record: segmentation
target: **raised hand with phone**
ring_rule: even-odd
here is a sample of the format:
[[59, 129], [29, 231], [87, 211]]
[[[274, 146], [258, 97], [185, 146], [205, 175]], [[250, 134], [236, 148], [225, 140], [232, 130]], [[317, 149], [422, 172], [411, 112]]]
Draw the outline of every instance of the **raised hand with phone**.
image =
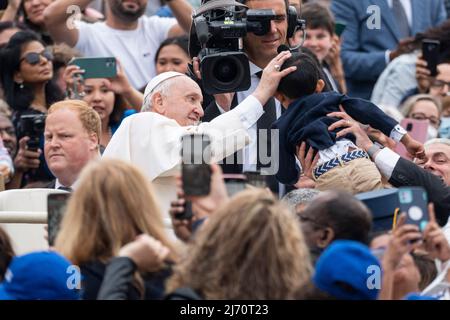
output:
[[137, 90], [133, 88], [125, 74], [120, 61], [113, 57], [98, 57], [94, 58], [76, 58], [72, 60], [65, 70], [65, 71], [63, 76], [68, 88], [72, 91], [71, 93], [76, 98], [82, 98], [84, 95], [84, 83], [86, 79], [96, 79], [107, 78], [111, 83], [110, 88], [115, 94], [122, 95], [129, 105], [138, 111], [139, 111], [143, 101], [143, 95]]

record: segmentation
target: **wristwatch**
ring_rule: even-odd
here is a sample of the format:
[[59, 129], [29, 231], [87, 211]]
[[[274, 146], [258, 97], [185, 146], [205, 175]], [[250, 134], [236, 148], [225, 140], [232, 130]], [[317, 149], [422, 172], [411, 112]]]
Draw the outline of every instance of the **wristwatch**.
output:
[[380, 150], [384, 148], [384, 146], [376, 142], [374, 142], [374, 143], [367, 151], [368, 154], [373, 161], [374, 159], [374, 155]]

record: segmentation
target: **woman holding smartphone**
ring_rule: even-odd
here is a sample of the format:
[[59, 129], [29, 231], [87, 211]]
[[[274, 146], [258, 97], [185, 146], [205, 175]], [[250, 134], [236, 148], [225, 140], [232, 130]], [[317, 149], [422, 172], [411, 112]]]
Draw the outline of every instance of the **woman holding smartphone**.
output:
[[[47, 108], [53, 103], [63, 99], [63, 95], [56, 85], [52, 82], [53, 72], [53, 56], [50, 50], [46, 48], [35, 33], [28, 31], [20, 31], [13, 35], [8, 43], [1, 51], [0, 64], [0, 77], [6, 101], [13, 111], [12, 120], [17, 132], [20, 134], [19, 126], [22, 115], [43, 115], [47, 112]], [[49, 181], [54, 178], [46, 167], [45, 161], [41, 153], [40, 163], [36, 163], [35, 170], [28, 171], [22, 181], [22, 186], [28, 182], [43, 181]], [[42, 150], [43, 144], [42, 136], [39, 140], [39, 148]]]
[[[80, 92], [76, 93], [84, 101], [94, 108], [100, 116], [102, 123], [102, 130], [100, 139], [101, 153], [106, 148], [112, 136], [120, 124], [123, 118], [140, 110], [143, 100], [143, 94], [132, 87], [127, 78], [120, 63], [117, 60], [117, 74], [115, 78], [92, 78], [82, 79], [82, 76], [85, 71], [74, 65], [69, 65], [64, 72], [64, 78], [68, 88], [73, 88], [74, 81], [80, 81]], [[71, 94], [73, 99], [75, 94], [73, 91]]]

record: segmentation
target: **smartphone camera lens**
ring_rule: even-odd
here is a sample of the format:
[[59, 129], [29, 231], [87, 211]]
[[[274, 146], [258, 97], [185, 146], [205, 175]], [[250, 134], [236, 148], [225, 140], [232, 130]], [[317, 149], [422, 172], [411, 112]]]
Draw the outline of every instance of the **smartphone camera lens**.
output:
[[412, 206], [409, 210], [408, 213], [411, 219], [415, 221], [418, 221], [422, 219], [423, 215], [423, 213], [420, 207], [416, 206]]

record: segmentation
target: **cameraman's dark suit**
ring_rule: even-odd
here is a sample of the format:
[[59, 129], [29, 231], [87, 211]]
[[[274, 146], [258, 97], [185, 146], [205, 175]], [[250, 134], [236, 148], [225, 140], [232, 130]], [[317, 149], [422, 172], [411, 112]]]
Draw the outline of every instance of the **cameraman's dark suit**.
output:
[[[257, 130], [262, 129], [270, 130], [273, 122], [277, 119], [276, 104], [274, 98], [271, 98], [267, 104], [263, 107], [265, 112], [264, 113], [257, 122]], [[243, 165], [236, 160], [242, 159], [242, 149], [223, 161], [222, 168], [224, 173], [243, 173]], [[222, 114], [213, 98], [208, 105], [204, 109], [204, 116], [201, 121], [208, 122]], [[279, 191], [279, 185], [274, 175], [267, 175], [266, 182], [268, 186], [273, 192], [278, 193]], [[259, 137], [257, 134], [257, 145], [265, 143], [267, 150], [271, 150], [270, 131], [266, 131], [269, 132], [267, 141], [263, 142], [259, 141]], [[238, 93], [235, 93], [232, 103], [231, 108], [232, 109], [237, 106], [240, 101], [238, 101]], [[257, 164], [256, 169], [258, 170], [264, 167], [259, 158], [258, 146], [256, 151], [257, 157]], [[253, 74], [253, 77], [257, 76], [259, 79], [261, 72]], [[248, 93], [252, 93], [249, 88]], [[278, 140], [274, 143], [278, 144]], [[281, 110], [284, 109], [280, 106]], [[258, 79], [253, 79], [259, 81]], [[237, 154], [241, 153], [241, 155]]]
[[440, 178], [425, 170], [410, 161], [400, 158], [393, 170], [389, 183], [396, 187], [407, 186], [422, 186], [427, 192], [429, 201], [434, 203], [435, 207], [436, 219], [440, 226], [443, 226], [447, 223], [450, 212], [450, 187], [446, 185]]

